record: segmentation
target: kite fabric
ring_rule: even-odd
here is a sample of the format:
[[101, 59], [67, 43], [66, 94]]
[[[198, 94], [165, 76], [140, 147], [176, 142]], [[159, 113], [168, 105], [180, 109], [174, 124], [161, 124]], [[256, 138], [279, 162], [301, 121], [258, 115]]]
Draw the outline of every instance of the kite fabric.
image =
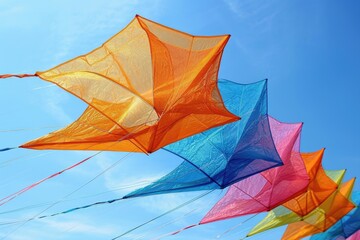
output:
[[346, 171], [340, 171], [340, 177], [335, 182], [329, 177], [327, 176], [325, 171], [322, 166], [322, 161], [325, 148], [319, 151], [314, 153], [305, 153], [301, 154], [302, 158], [304, 161], [307, 172], [310, 178], [310, 182], [308, 188], [306, 192], [286, 202], [282, 205], [287, 208], [301, 216], [305, 216], [312, 211], [324, 201], [336, 190], [342, 179]]
[[353, 193], [351, 198], [353, 203], [356, 205], [356, 208], [354, 209], [348, 214], [341, 219], [334, 225], [325, 232], [323, 233], [317, 234], [311, 237], [311, 240], [334, 240], [347, 239], [351, 236], [355, 234], [359, 229], [360, 231], [360, 192], [357, 192]]
[[355, 180], [354, 178], [340, 186], [337, 191], [332, 194], [329, 198], [313, 211], [307, 215], [301, 218], [299, 222], [289, 224], [283, 235], [282, 239], [291, 240], [299, 239], [319, 233], [324, 232], [332, 226], [343, 217], [352, 210], [356, 206], [349, 200], [354, 184]]
[[[127, 27], [107, 41], [100, 47], [87, 54], [77, 57], [47, 71], [34, 74], [44, 80], [55, 84], [86, 102], [88, 106], [84, 112], [75, 122], [64, 128], [24, 144], [19, 147], [35, 149], [89, 150], [101, 150], [151, 153], [169, 144], [203, 131], [241, 119], [228, 111], [225, 107], [218, 89], [218, 72], [223, 51], [230, 35], [214, 36], [193, 36], [159, 24], [137, 15]], [[10, 77], [16, 75], [1, 75]]]
[[349, 240], [359, 240], [360, 238], [360, 230], [358, 231], [349, 237], [345, 239]]
[[306, 191], [309, 181], [309, 177], [300, 154], [300, 134], [302, 127], [302, 123], [292, 124], [278, 122], [274, 119], [270, 117], [270, 126], [276, 147], [285, 166], [271, 169], [250, 177], [234, 184], [228, 190], [224, 197], [219, 200], [200, 222], [202, 224], [235, 217], [256, 213], [268, 211], [276, 207]]
[[[302, 153], [301, 155], [304, 161], [308, 173], [310, 177], [310, 182], [306, 192], [284, 203], [280, 206], [270, 211], [267, 216], [250, 231], [248, 235], [249, 236], [280, 226], [300, 221], [301, 217], [305, 216], [311, 212], [328, 198], [332, 194], [334, 193], [341, 182], [345, 173], [345, 170], [333, 171], [325, 171], [321, 164], [323, 157], [324, 149], [323, 149], [313, 153]], [[329, 176], [326, 174], [329, 173]]]
[[168, 174], [151, 184], [135, 191], [125, 196], [125, 198], [184, 191], [194, 191], [212, 189], [221, 189], [241, 180], [270, 168], [282, 165], [281, 159], [278, 153], [271, 133], [267, 111], [267, 81], [265, 80], [250, 84], [240, 84], [225, 80], [219, 80], [219, 88], [224, 101], [225, 105], [233, 114], [242, 116], [242, 120], [215, 128], [187, 138], [167, 146], [165, 150], [169, 151], [185, 159], [180, 165]]

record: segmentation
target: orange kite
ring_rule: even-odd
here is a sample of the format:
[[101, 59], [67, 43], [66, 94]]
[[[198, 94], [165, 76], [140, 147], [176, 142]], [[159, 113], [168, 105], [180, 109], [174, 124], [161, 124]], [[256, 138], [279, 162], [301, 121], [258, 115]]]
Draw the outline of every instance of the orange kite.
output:
[[294, 223], [289, 224], [282, 238], [284, 240], [295, 240], [326, 231], [328, 229], [354, 208], [355, 206], [349, 199], [354, 185], [355, 179], [353, 178], [344, 184], [325, 201], [317, 208], [307, 215], [301, 218], [301, 221]]
[[33, 75], [1, 75], [0, 78], [37, 76], [44, 80], [55, 84], [86, 102], [89, 106], [82, 115], [72, 124], [64, 128], [22, 145], [23, 148], [42, 149], [87, 150], [132, 151], [150, 153], [179, 140], [214, 127], [233, 122], [239, 119], [225, 108], [217, 86], [218, 73], [221, 57], [230, 35], [214, 36], [193, 36], [167, 27], [141, 17], [137, 15], [127, 27], [107, 41], [100, 47], [85, 55], [77, 57], [47, 71], [37, 73]]

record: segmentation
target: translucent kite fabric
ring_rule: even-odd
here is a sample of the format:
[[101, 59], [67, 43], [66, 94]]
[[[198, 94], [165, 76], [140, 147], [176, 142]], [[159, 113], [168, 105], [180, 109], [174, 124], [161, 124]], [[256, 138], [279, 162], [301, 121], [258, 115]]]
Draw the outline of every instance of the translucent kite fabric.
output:
[[53, 83], [86, 102], [89, 106], [77, 121], [64, 128], [20, 146], [25, 148], [42, 149], [139, 151], [150, 153], [173, 142], [214, 127], [235, 121], [239, 119], [225, 108], [217, 86], [218, 71], [223, 50], [230, 35], [202, 37], [190, 35], [164, 26], [141, 17], [137, 15], [129, 25], [98, 48], [87, 54], [75, 58], [47, 71], [35, 73], [42, 79]]
[[312, 211], [324, 201], [337, 189], [338, 185], [341, 181], [341, 179], [338, 184], [328, 177], [321, 164], [323, 159], [324, 149], [314, 153], [305, 153], [301, 154], [302, 158], [304, 161], [308, 174], [310, 178], [310, 182], [307, 191], [299, 196], [292, 199], [284, 203], [283, 206], [287, 208], [301, 216], [305, 216]]
[[301, 218], [301, 221], [295, 223], [289, 224], [282, 238], [282, 239], [286, 240], [299, 239], [319, 233], [324, 232], [332, 226], [355, 207], [353, 203], [349, 199], [354, 185], [355, 179], [352, 179], [345, 183], [325, 201], [317, 208], [309, 214]]
[[[302, 154], [302, 155], [307, 167], [308, 172], [312, 175], [310, 183], [306, 192], [276, 208], [268, 212], [268, 215], [251, 230], [248, 235], [249, 236], [274, 228], [288, 224], [300, 221], [302, 217], [306, 216], [328, 198], [333, 193], [337, 190], [337, 186], [341, 183], [345, 173], [345, 170], [333, 171], [324, 171], [321, 165], [318, 165], [318, 171], [315, 177], [311, 174], [312, 170], [309, 166], [315, 167], [314, 163], [321, 161], [323, 153], [323, 150], [314, 153]], [[299, 204], [291, 206], [298, 206], [301, 211], [296, 213], [285, 206], [294, 201], [295, 201]]]
[[311, 240], [335, 240], [346, 239], [353, 235], [359, 230], [360, 230], [360, 192], [357, 192], [353, 193], [351, 198], [353, 202], [356, 206], [356, 208], [354, 209], [348, 214], [341, 219], [333, 226], [323, 233], [317, 234], [311, 237]]
[[212, 129], [174, 143], [164, 148], [186, 160], [164, 177], [153, 183], [126, 196], [131, 197], [172, 192], [223, 188], [235, 182], [262, 171], [282, 164], [273, 141], [267, 114], [267, 80], [245, 85], [223, 80], [219, 80], [219, 88], [226, 107], [234, 114], [242, 116], [241, 120], [236, 122]]
[[360, 238], [360, 230], [358, 231], [349, 237], [345, 239], [349, 240], [359, 240]]
[[268, 211], [278, 206], [292, 198], [306, 191], [309, 181], [308, 175], [299, 151], [300, 145], [300, 135], [302, 123], [292, 124], [282, 123], [270, 118], [270, 127], [276, 147], [285, 165], [280, 167], [271, 169], [250, 177], [232, 185], [224, 196], [206, 215], [202, 220], [201, 224], [244, 215]]

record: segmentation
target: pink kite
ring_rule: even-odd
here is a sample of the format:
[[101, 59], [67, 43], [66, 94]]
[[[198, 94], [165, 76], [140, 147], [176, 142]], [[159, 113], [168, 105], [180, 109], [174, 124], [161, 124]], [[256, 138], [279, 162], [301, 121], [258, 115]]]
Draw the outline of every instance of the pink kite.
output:
[[306, 191], [309, 179], [303, 160], [300, 153], [300, 135], [302, 127], [302, 123], [291, 124], [279, 122], [270, 117], [270, 126], [276, 147], [284, 164], [283, 166], [271, 169], [250, 177], [231, 186], [224, 197], [210, 210], [200, 223], [202, 224], [240, 216], [268, 211], [276, 207]]

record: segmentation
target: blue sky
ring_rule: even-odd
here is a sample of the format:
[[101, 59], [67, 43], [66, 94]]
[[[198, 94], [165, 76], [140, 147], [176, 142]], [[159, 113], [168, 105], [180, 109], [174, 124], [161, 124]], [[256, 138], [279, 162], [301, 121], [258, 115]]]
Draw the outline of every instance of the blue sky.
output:
[[[360, 167], [359, 153], [360, 115], [360, 3], [356, 1], [281, 1], [249, 0], [243, 1], [191, 0], [119, 1], [32, 1], [0, 0], [0, 73], [32, 73], [50, 68], [66, 60], [91, 51], [123, 28], [137, 14], [177, 29], [196, 35], [216, 35], [228, 33], [232, 35], [224, 53], [219, 77], [243, 83], [254, 82], [265, 78], [269, 78], [269, 113], [279, 120], [289, 122], [304, 122], [301, 149], [306, 152], [314, 151], [326, 146], [324, 165], [327, 169], [348, 169], [346, 180], [358, 175]], [[150, 181], [172, 170], [181, 160], [161, 150], [151, 155], [115, 153], [104, 153], [81, 166], [44, 184], [1, 207], [0, 213], [26, 206], [24, 210], [6, 214], [0, 214], [1, 222], [23, 219], [36, 215], [46, 208], [45, 203], [63, 200], [58, 204], [43, 213], [49, 213], [92, 202], [122, 196], [132, 188], [118, 189], [122, 186], [131, 185], [140, 181]], [[109, 239], [196, 196], [201, 193], [182, 193], [134, 199], [111, 205], [97, 207], [72, 214], [30, 222], [14, 231], [20, 225], [0, 226], [0, 237], [11, 240], [36, 239]], [[0, 147], [17, 146], [29, 140], [66, 125], [76, 119], [86, 107], [84, 103], [67, 93], [36, 78], [13, 79], [0, 80]], [[76, 162], [92, 154], [88, 152], [16, 150], [0, 154], [1, 196], [5, 196]], [[194, 203], [128, 235], [128, 239], [136, 239], [145, 234], [144, 239], [150, 239], [199, 221], [209, 208], [221, 195], [222, 191], [216, 191]], [[243, 217], [194, 228], [170, 239], [216, 239], [217, 235], [250, 217]], [[259, 215], [228, 234], [223, 239], [240, 239], [263, 215]], [[248, 239], [279, 239], [284, 229], [280, 228]], [[93, 178], [120, 159], [120, 163], [63, 201], [64, 197]], [[28, 129], [23, 131], [3, 132], [12, 129]], [[359, 191], [359, 183], [354, 188]], [[28, 207], [39, 204], [37, 208]], [[173, 220], [171, 224], [164, 224]]]

